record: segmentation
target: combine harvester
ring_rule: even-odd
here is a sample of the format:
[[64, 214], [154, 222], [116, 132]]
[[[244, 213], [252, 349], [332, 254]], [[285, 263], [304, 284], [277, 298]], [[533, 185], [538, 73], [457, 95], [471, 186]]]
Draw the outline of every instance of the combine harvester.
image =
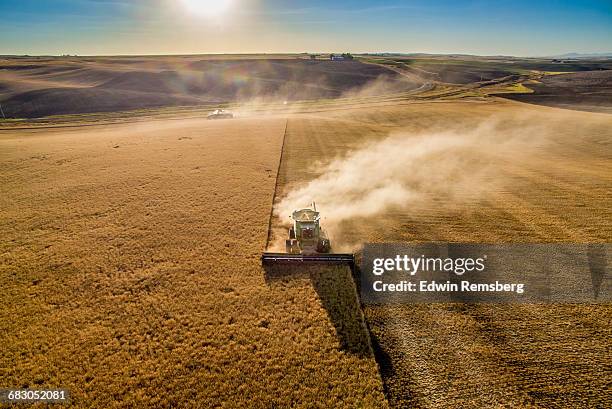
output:
[[294, 211], [291, 217], [293, 221], [293, 225], [289, 230], [289, 237], [286, 241], [286, 253], [263, 253], [261, 258], [263, 266], [277, 264], [324, 264], [347, 265], [353, 267], [354, 263], [354, 255], [349, 253], [331, 253], [331, 244], [327, 235], [320, 225], [320, 214], [316, 209], [314, 201], [311, 208], [306, 208]]
[[207, 119], [209, 120], [220, 119], [233, 119], [234, 117], [233, 113], [224, 109], [217, 109], [207, 115]]

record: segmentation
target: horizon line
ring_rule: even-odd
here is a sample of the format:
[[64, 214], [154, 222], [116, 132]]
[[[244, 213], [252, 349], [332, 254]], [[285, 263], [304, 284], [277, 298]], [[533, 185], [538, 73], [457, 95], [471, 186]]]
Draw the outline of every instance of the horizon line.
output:
[[213, 52], [191, 53], [167, 53], [133, 54], [126, 53], [110, 54], [26, 54], [0, 54], [0, 57], [152, 57], [207, 56], [239, 56], [268, 55], [324, 55], [348, 53], [356, 56], [373, 55], [380, 55], [384, 54], [406, 56], [426, 55], [435, 56], [460, 56], [483, 57], [538, 58], [552, 58], [578, 56], [579, 57], [607, 57], [612, 58], [612, 51], [608, 52], [568, 52], [560, 54], [539, 55], [529, 56], [506, 54], [477, 54], [457, 52], [456, 53], [414, 52], [371, 51], [365, 52], [355, 52], [345, 51], [325, 52], [319, 51], [307, 52], [303, 51], [301, 52], [237, 52], [217, 53]]

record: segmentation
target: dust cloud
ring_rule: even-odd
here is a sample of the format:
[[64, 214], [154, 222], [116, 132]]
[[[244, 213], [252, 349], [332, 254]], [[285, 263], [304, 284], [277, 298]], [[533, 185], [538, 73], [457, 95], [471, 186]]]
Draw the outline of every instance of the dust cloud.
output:
[[359, 87], [354, 87], [345, 91], [341, 94], [340, 98], [362, 98], [375, 97], [383, 95], [388, 96], [397, 93], [414, 90], [425, 83], [422, 81], [415, 82], [403, 77], [394, 78], [388, 75], [381, 75], [376, 78]]
[[317, 85], [297, 83], [284, 84], [273, 92], [260, 87], [256, 87], [245, 92], [239, 92], [236, 97], [236, 101], [231, 106], [233, 112], [240, 117], [248, 117], [279, 114], [290, 115], [302, 112], [314, 101], [325, 99], [332, 101], [339, 101], [349, 99], [361, 99], [374, 97], [387, 96], [394, 94], [413, 90], [421, 86], [423, 82], [412, 82], [402, 77], [394, 78], [388, 75], [380, 75], [359, 86], [354, 86], [344, 90], [337, 89], [322, 76], [313, 83]]
[[360, 220], [364, 223], [374, 222], [371, 218], [387, 211], [395, 209], [417, 211], [421, 208], [434, 205], [439, 202], [441, 206], [483, 199], [490, 191], [501, 187], [505, 181], [499, 164], [511, 162], [530, 154], [533, 150], [547, 143], [546, 131], [540, 127], [525, 123], [517, 125], [516, 118], [490, 119], [473, 128], [415, 133], [395, 132], [381, 140], [365, 144], [320, 166], [318, 177], [293, 189], [278, 204], [276, 213], [283, 221], [295, 209], [306, 207], [314, 200], [322, 216], [322, 223], [336, 244], [344, 247], [353, 245], [342, 241], [341, 226], [346, 221]]

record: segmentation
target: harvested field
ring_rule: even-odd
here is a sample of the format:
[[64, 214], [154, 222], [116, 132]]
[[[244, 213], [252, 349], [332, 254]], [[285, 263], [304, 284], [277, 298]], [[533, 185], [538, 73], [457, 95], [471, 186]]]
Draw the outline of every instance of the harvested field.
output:
[[516, 94], [508, 97], [522, 102], [588, 111], [612, 113], [612, 69], [604, 70], [571, 73], [548, 76], [537, 82], [528, 84], [534, 92], [530, 94]]
[[425, 55], [408, 57], [392, 56], [382, 58], [371, 57], [373, 61], [386, 65], [395, 67], [422, 78], [455, 84], [466, 84], [497, 79], [511, 75], [524, 74], [535, 71], [540, 72], [560, 72], [564, 73], [585, 72], [596, 70], [612, 70], [612, 62], [608, 59], [602, 59], [571, 61], [563, 63], [550, 59], [503, 57], [453, 56], [444, 55], [440, 56]]
[[610, 81], [612, 70], [612, 61], [608, 59], [584, 59], [567, 61], [551, 59], [500, 57], [448, 56], [416, 56], [410, 57], [389, 56], [385, 57], [368, 57], [366, 61], [384, 66], [415, 81], [420, 80], [435, 84], [439, 87], [450, 86], [460, 95], [467, 96], [470, 91], [478, 90], [486, 95], [496, 95], [515, 100], [534, 104], [585, 111], [610, 113], [612, 97], [610, 90]]
[[[222, 104], [253, 104], [274, 102], [319, 101], [324, 99], [365, 95], [385, 96], [391, 93], [413, 93], [429, 99], [443, 96], [474, 97], [474, 89], [488, 87], [484, 94], [528, 91], [522, 83], [535, 90], [534, 94], [511, 97], [522, 101], [567, 108], [607, 112], [609, 97], [606, 84], [591, 79], [601, 78], [600, 71], [612, 72], [612, 61], [603, 59], [559, 63], [549, 59], [525, 59], [505, 57], [437, 56], [390, 57], [359, 56], [357, 60], [340, 62], [323, 59], [311, 60], [303, 55], [287, 55], [217, 56], [194, 55], [190, 56], [120, 57], [0, 57], [0, 99], [5, 115], [10, 118], [39, 118], [44, 116], [112, 112], [168, 107], [199, 107], [208, 108]], [[537, 85], [527, 79], [545, 76]], [[558, 82], [564, 79], [576, 78], [569, 84]], [[549, 73], [567, 73], [560, 78]]]
[[[460, 192], [427, 185], [428, 178], [437, 182], [436, 171], [446, 177], [450, 170], [440, 168], [440, 156], [425, 154], [412, 159], [414, 163], [406, 163], [405, 172], [421, 179], [409, 180], [422, 197], [418, 200], [386, 209], [359, 226], [339, 227], [338, 235], [343, 243], [362, 243], [366, 241], [388, 241], [390, 236], [400, 241], [439, 240], [464, 241], [471, 237], [482, 242], [541, 241], [607, 241], [612, 235], [609, 182], [611, 177], [609, 166], [610, 127], [612, 116], [557, 110], [500, 101], [485, 103], [467, 102], [421, 104], [382, 107], [376, 110], [358, 109], [300, 116], [289, 120], [284, 156], [285, 166], [280, 169], [281, 198], [301, 183], [318, 178], [325, 164], [337, 158], [384, 140], [390, 135], [406, 135], [413, 149], [425, 143], [428, 137], [448, 132], [461, 144], [461, 135], [469, 135], [472, 139], [450, 151], [454, 156], [461, 155], [449, 173], [456, 172], [464, 163], [468, 170], [462, 182], [469, 183], [472, 178], [490, 191], [476, 193], [472, 190]], [[325, 200], [332, 199], [332, 191], [328, 196], [317, 198], [321, 210], [325, 212]], [[498, 151], [486, 150], [488, 143], [498, 144]], [[479, 135], [472, 136], [480, 126]]]
[[459, 407], [572, 407], [589, 408], [610, 406], [609, 379], [612, 368], [608, 359], [610, 332], [610, 306], [562, 305], [481, 305], [431, 304], [403, 306], [371, 306], [364, 310], [378, 348], [381, 370], [391, 407], [413, 407], [436, 408]]
[[381, 380], [362, 330], [363, 322], [354, 303], [352, 281], [319, 273], [311, 277], [267, 281], [258, 260], [265, 245], [270, 207], [286, 118], [268, 118], [212, 122], [199, 119], [170, 120], [63, 129], [9, 130], [0, 131], [0, 279], [2, 287], [0, 321], [0, 375], [4, 386], [39, 388], [62, 386], [71, 390], [74, 406], [97, 408], [142, 407], [286, 407], [317, 402], [323, 407], [386, 407]]
[[[282, 197], [305, 198], [314, 193], [325, 224], [332, 232], [332, 246], [343, 251], [365, 242], [389, 242], [442, 241], [499, 243], [510, 242], [609, 242], [612, 238], [611, 173], [612, 116], [536, 107], [499, 101], [487, 103], [465, 102], [421, 104], [328, 112], [290, 118], [282, 163], [276, 224], [280, 233], [287, 207]], [[364, 306], [364, 313], [373, 337], [389, 403], [393, 407], [468, 407], [491, 406], [518, 407], [605, 407], [611, 404], [606, 384], [612, 370], [608, 359], [611, 333], [609, 305], [469, 305], [433, 304], [413, 306]], [[370, 195], [366, 183], [392, 183], [400, 181], [415, 195], [402, 196], [402, 186], [392, 190], [406, 201], [378, 209], [364, 203]], [[431, 150], [423, 148], [436, 145], [441, 133], [459, 142]], [[380, 151], [384, 154], [377, 163], [369, 156]], [[357, 209], [353, 219], [342, 216]], [[379, 149], [390, 141], [394, 143], [390, 149]], [[343, 169], [351, 169], [352, 178], [348, 178]], [[389, 177], [389, 166], [398, 172]]]
[[[202, 56], [179, 56], [175, 57], [143, 57], [139, 59], [128, 59], [119, 57], [38, 59], [16, 58], [0, 60], [0, 101], [8, 118], [29, 118], [53, 115], [130, 110], [157, 107], [205, 105], [265, 99], [279, 101], [307, 100], [337, 97], [366, 88], [371, 93], [380, 93], [390, 87], [396, 90], [416, 89], [420, 84], [411, 81], [393, 71], [380, 66], [354, 61], [333, 62], [328, 60], [312, 60], [287, 56], [253, 59], [221, 59]], [[387, 86], [380, 88], [382, 82]]]

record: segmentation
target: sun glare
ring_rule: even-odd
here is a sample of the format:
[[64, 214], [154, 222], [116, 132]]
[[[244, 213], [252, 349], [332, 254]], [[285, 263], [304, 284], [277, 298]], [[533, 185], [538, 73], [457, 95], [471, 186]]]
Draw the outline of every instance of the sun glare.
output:
[[221, 15], [225, 12], [232, 6], [233, 0], [181, 0], [187, 10], [191, 13], [198, 16], [204, 16], [213, 17]]

